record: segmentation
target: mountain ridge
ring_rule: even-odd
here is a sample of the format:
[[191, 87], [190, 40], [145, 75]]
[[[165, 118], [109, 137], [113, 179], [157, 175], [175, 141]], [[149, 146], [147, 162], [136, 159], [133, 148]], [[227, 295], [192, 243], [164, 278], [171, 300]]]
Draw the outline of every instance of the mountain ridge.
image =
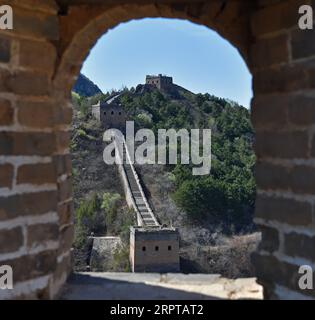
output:
[[100, 88], [92, 81], [86, 76], [84, 74], [80, 73], [76, 82], [73, 88], [73, 91], [84, 97], [89, 97], [93, 96], [97, 94], [102, 94], [102, 92]]

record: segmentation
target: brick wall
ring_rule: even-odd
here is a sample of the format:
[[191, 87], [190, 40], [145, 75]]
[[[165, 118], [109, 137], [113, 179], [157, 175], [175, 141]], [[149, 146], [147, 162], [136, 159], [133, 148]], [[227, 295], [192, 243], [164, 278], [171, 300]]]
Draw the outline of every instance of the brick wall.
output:
[[0, 30], [0, 193], [0, 265], [8, 264], [13, 267], [14, 290], [0, 290], [0, 298], [52, 298], [58, 291], [70, 270], [70, 251], [73, 233], [70, 172], [71, 166], [68, 148], [68, 126], [71, 121], [72, 109], [57, 104], [53, 94], [52, 80], [57, 60], [57, 49], [54, 43], [59, 40], [59, 23], [57, 15], [57, 7], [54, 1], [22, 1], [5, 1], [13, 6], [14, 18], [14, 30]]
[[260, 1], [261, 7], [252, 15], [251, 28], [255, 40], [250, 49], [250, 56], [253, 74], [253, 80], [255, 97], [252, 102], [252, 120], [256, 130], [256, 138], [255, 149], [257, 158], [256, 179], [258, 187], [256, 205], [256, 223], [262, 231], [262, 240], [258, 252], [253, 255], [253, 260], [260, 283], [264, 285], [266, 298], [305, 298], [309, 295], [315, 297], [313, 290], [298, 290], [298, 267], [303, 264], [314, 266], [315, 229], [314, 225], [315, 175], [314, 142], [315, 98], [314, 94], [313, 65], [315, 61], [314, 31], [303, 31], [298, 29], [298, 7], [311, 1], [302, 1], [276, 1], [271, 5], [267, 5], [268, 1]]
[[262, 240], [258, 252], [252, 256], [259, 280], [264, 286], [266, 298], [306, 297], [310, 292], [299, 292], [297, 285], [297, 269], [300, 264], [314, 265], [315, 230], [314, 225], [314, 175], [315, 169], [314, 110], [314, 31], [297, 31], [298, 5], [311, 2], [307, 0], [283, 0], [229, 1], [224, 4], [221, 0], [200, 2], [162, 1], [142, 0], [140, 5], [130, 0], [121, 1], [115, 6], [108, 0], [93, 6], [94, 1], [85, 1], [86, 5], [67, 7], [67, 0], [62, 0], [63, 6], [59, 8], [55, 0], [5, 0], [14, 7], [14, 31], [0, 30], [0, 264], [11, 264], [14, 268], [14, 291], [0, 291], [1, 298], [54, 298], [70, 270], [70, 251], [73, 235], [71, 188], [71, 163], [69, 155], [69, 129], [71, 117], [70, 91], [86, 56], [100, 35], [121, 22], [144, 17], [184, 18], [207, 26], [217, 31], [239, 50], [252, 71], [255, 97], [252, 102], [252, 118], [256, 131], [255, 149], [257, 157], [256, 175], [258, 187], [256, 207], [256, 222], [262, 231]]
[[165, 228], [159, 228], [155, 229], [151, 228], [146, 229], [141, 227], [133, 227], [130, 232], [130, 254], [131, 268], [133, 272], [158, 272], [162, 273], [175, 272], [180, 272], [179, 249], [179, 234], [177, 229]]

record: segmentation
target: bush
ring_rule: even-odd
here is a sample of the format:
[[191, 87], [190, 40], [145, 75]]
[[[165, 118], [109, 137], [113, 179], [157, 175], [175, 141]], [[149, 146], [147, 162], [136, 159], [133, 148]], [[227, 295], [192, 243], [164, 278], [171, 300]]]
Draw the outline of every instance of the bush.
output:
[[215, 217], [221, 216], [226, 213], [227, 201], [224, 183], [218, 180], [213, 179], [212, 177], [207, 177], [209, 178], [189, 180], [184, 181], [177, 191], [175, 193], [173, 197], [178, 206], [182, 208], [192, 220], [199, 220], [204, 218], [208, 215]]
[[113, 224], [114, 221], [116, 217], [117, 209], [119, 202], [121, 199], [120, 195], [117, 193], [112, 193], [106, 192], [103, 194], [101, 208], [105, 210], [106, 218], [106, 224], [108, 225]]
[[127, 245], [125, 246], [123, 246], [115, 251], [114, 255], [113, 268], [116, 272], [131, 272], [131, 268], [129, 258], [129, 246]]
[[122, 241], [125, 245], [129, 245], [130, 235], [130, 227], [135, 225], [135, 213], [133, 209], [129, 209], [129, 208], [122, 211], [124, 212], [120, 214], [121, 220], [117, 222], [119, 223], [118, 230], [117, 230]]
[[91, 105], [89, 103], [87, 98], [83, 97], [81, 97], [79, 101], [79, 109], [82, 116], [85, 117], [89, 114], [91, 107]]
[[92, 220], [94, 218], [95, 214], [99, 207], [99, 202], [97, 193], [93, 193], [90, 199], [86, 199], [82, 201], [81, 202], [79, 207], [76, 212], [76, 217], [77, 215], [78, 222], [81, 226], [85, 224], [85, 219], [90, 219]]
[[76, 228], [75, 227], [74, 247], [79, 248], [83, 248], [86, 246], [87, 242], [87, 237], [89, 236], [87, 228], [86, 228], [82, 225], [78, 224]]

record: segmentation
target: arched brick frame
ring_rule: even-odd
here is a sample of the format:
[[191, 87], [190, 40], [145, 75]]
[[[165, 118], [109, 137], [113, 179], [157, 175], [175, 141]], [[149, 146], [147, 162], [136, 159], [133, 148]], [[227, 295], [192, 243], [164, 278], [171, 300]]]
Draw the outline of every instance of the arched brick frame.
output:
[[314, 130], [314, 60], [313, 33], [297, 30], [298, 6], [311, 1], [283, 0], [232, 1], [216, 0], [209, 1], [179, 0], [154, 1], [150, 0], [76, 0], [27, 0], [23, 1], [7, 0], [14, 7], [14, 31], [0, 30], [0, 264], [11, 264], [14, 269], [15, 290], [0, 292], [0, 297], [22, 298], [26, 297], [45, 298], [55, 297], [71, 271], [70, 250], [73, 238], [73, 212], [71, 196], [71, 164], [69, 154], [69, 136], [68, 131], [71, 120], [70, 90], [86, 56], [100, 35], [121, 22], [144, 17], [165, 17], [186, 19], [212, 28], [238, 48], [251, 70], [253, 77], [255, 97], [252, 102], [252, 117], [256, 132], [257, 178], [258, 190], [256, 206], [256, 222], [262, 229], [263, 239], [258, 251], [252, 257], [259, 281], [263, 284], [266, 298], [300, 297], [315, 294], [309, 291], [297, 292], [298, 264], [314, 264], [315, 259], [313, 247], [315, 242], [314, 217], [314, 168], [315, 144], [313, 140]]

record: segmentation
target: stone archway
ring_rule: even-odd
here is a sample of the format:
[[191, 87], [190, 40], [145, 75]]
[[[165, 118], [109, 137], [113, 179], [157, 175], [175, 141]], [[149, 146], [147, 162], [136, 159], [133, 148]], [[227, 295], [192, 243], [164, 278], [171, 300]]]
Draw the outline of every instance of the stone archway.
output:
[[292, 0], [288, 1], [232, 1], [132, 0], [68, 0], [48, 1], [28, 0], [21, 3], [10, 0], [14, 10], [15, 27], [12, 31], [0, 30], [0, 116], [0, 264], [8, 264], [13, 266], [17, 286], [4, 297], [55, 297], [71, 269], [70, 254], [73, 237], [71, 179], [71, 165], [69, 155], [69, 127], [71, 120], [70, 90], [86, 56], [100, 35], [121, 22], [146, 17], [160, 17], [188, 19], [196, 23], [203, 24], [215, 30], [238, 48], [253, 74], [255, 96], [252, 103], [252, 117], [256, 132], [257, 178], [258, 190], [256, 209], [256, 223], [261, 226], [263, 238], [259, 250], [253, 257], [259, 281], [264, 285], [266, 298], [300, 297], [313, 292], [300, 292], [297, 285], [298, 265], [302, 263], [314, 264], [313, 244], [315, 234], [313, 222], [314, 186], [311, 182], [315, 172], [313, 162], [315, 154], [313, 134], [314, 110], [312, 106], [314, 85], [313, 74], [314, 48], [308, 45], [312, 40], [312, 34], [297, 29], [298, 5], [309, 1]]

